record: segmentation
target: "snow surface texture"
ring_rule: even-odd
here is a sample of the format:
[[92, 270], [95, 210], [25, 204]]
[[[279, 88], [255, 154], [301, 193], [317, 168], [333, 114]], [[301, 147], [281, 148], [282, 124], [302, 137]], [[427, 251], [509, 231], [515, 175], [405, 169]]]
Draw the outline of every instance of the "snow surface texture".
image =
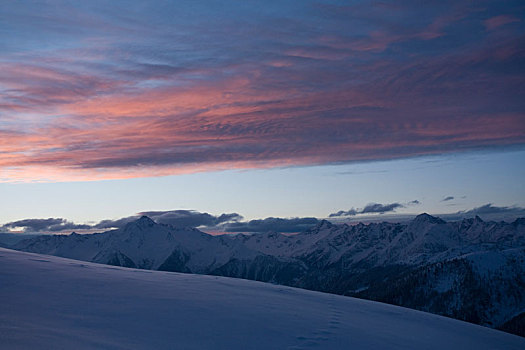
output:
[[5, 349], [291, 349], [510, 349], [525, 349], [525, 339], [495, 330], [443, 317], [380, 303], [239, 279], [122, 268], [16, 251], [0, 248], [0, 348]]

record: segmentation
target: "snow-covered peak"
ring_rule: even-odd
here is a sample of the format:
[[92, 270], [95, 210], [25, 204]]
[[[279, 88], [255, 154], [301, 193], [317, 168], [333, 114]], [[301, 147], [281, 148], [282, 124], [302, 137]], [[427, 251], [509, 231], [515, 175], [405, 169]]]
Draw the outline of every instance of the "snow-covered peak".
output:
[[484, 222], [477, 214], [474, 219], [475, 222], [483, 223]]
[[154, 221], [147, 216], [141, 216], [139, 219], [133, 222], [128, 224], [129, 226], [130, 224], [140, 228], [148, 228], [157, 225]]
[[315, 226], [304, 232], [305, 233], [311, 234], [315, 234], [325, 230], [328, 230], [334, 227], [335, 225], [328, 221], [323, 219], [324, 220], [319, 221]]
[[512, 225], [517, 226], [525, 226], [525, 218], [517, 218], [512, 224]]
[[424, 213], [417, 215], [412, 221], [412, 223], [416, 223], [418, 224], [422, 223], [439, 224], [443, 224], [447, 223], [443, 220], [439, 218], [426, 213]]
[[461, 222], [461, 225], [465, 227], [475, 225], [480, 225], [484, 223], [484, 222], [480, 217], [476, 215], [474, 218], [463, 219]]

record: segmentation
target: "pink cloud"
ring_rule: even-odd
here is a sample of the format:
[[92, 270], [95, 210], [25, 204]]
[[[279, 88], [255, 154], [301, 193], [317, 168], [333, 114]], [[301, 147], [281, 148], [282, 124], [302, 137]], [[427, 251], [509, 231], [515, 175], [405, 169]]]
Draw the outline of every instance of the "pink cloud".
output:
[[[404, 24], [401, 19], [373, 21], [374, 15], [391, 11], [380, 5], [372, 14], [366, 13], [346, 31], [347, 18], [335, 17], [343, 26], [325, 32], [314, 26], [301, 27], [308, 31], [297, 40], [293, 25], [281, 30], [282, 38], [275, 44], [273, 28], [264, 27], [264, 49], [255, 48], [251, 38], [237, 37], [243, 45], [226, 49], [211, 44], [212, 51], [202, 51], [199, 45], [192, 57], [166, 57], [162, 44], [154, 53], [149, 51], [150, 47], [109, 52], [105, 42], [99, 50], [69, 49], [35, 60], [32, 55], [13, 56], [0, 61], [0, 181], [78, 181], [166, 175], [228, 169], [242, 169], [400, 158], [476, 149], [525, 144], [525, 129], [521, 93], [524, 81], [522, 75], [513, 74], [521, 57], [522, 39], [511, 38], [495, 42], [480, 40], [456, 48], [445, 45], [447, 38], [454, 35], [453, 25], [465, 18], [462, 11], [429, 16], [415, 25]], [[509, 16], [497, 16], [485, 21], [488, 31], [519, 19]], [[342, 11], [352, 22], [355, 10], [334, 8], [329, 12], [338, 15]], [[431, 40], [443, 38], [438, 51]]]
[[510, 15], [498, 15], [500, 16], [495, 16], [488, 19], [484, 21], [484, 22], [486, 29], [490, 31], [507, 24], [520, 21], [520, 19]]
[[[214, 170], [319, 164], [334, 162], [397, 158], [439, 153], [472, 147], [513, 144], [525, 141], [522, 114], [516, 113], [482, 115], [469, 113], [457, 117], [457, 108], [447, 111], [446, 107], [428, 109], [434, 104], [433, 98], [417, 88], [410, 90], [402, 86], [424, 78], [436, 82], [449, 74], [438, 70], [429, 75], [427, 69], [422, 77], [411, 75], [407, 81], [385, 74], [380, 85], [357, 86], [328, 92], [273, 88], [260, 90], [257, 73], [250, 78], [233, 77], [212, 83], [181, 87], [154, 88], [131, 94], [117, 92], [58, 104], [57, 109], [62, 116], [54, 118], [52, 122], [23, 132], [1, 132], [0, 179], [4, 181], [78, 181], [178, 174]], [[394, 75], [399, 72], [386, 64], [375, 69], [390, 70]]]

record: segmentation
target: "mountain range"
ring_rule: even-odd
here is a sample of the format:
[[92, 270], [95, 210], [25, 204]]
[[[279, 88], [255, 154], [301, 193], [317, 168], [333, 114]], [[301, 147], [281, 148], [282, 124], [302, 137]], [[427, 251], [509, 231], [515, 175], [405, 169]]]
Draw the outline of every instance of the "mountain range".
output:
[[145, 216], [119, 229], [94, 234], [44, 235], [17, 242], [12, 248], [19, 250], [125, 267], [233, 277], [261, 281], [379, 301], [451, 317], [525, 336], [525, 218], [520, 218], [511, 223], [501, 222], [485, 222], [478, 217], [450, 223], [428, 214], [421, 214], [408, 223], [333, 224], [325, 220], [305, 232], [289, 235], [272, 232], [246, 235], [242, 234], [213, 236], [190, 227], [176, 227], [157, 223]]

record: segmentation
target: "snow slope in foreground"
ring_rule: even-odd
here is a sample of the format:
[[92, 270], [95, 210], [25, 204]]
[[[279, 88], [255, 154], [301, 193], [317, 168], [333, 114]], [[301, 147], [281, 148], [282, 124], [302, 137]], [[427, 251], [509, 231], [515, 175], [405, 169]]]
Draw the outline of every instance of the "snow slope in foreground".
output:
[[301, 349], [305, 348], [338, 349], [525, 349], [525, 339], [513, 335], [447, 318], [403, 308], [357, 299], [243, 280], [209, 276], [129, 269], [9, 250], [0, 248], [0, 348], [126, 349]]

